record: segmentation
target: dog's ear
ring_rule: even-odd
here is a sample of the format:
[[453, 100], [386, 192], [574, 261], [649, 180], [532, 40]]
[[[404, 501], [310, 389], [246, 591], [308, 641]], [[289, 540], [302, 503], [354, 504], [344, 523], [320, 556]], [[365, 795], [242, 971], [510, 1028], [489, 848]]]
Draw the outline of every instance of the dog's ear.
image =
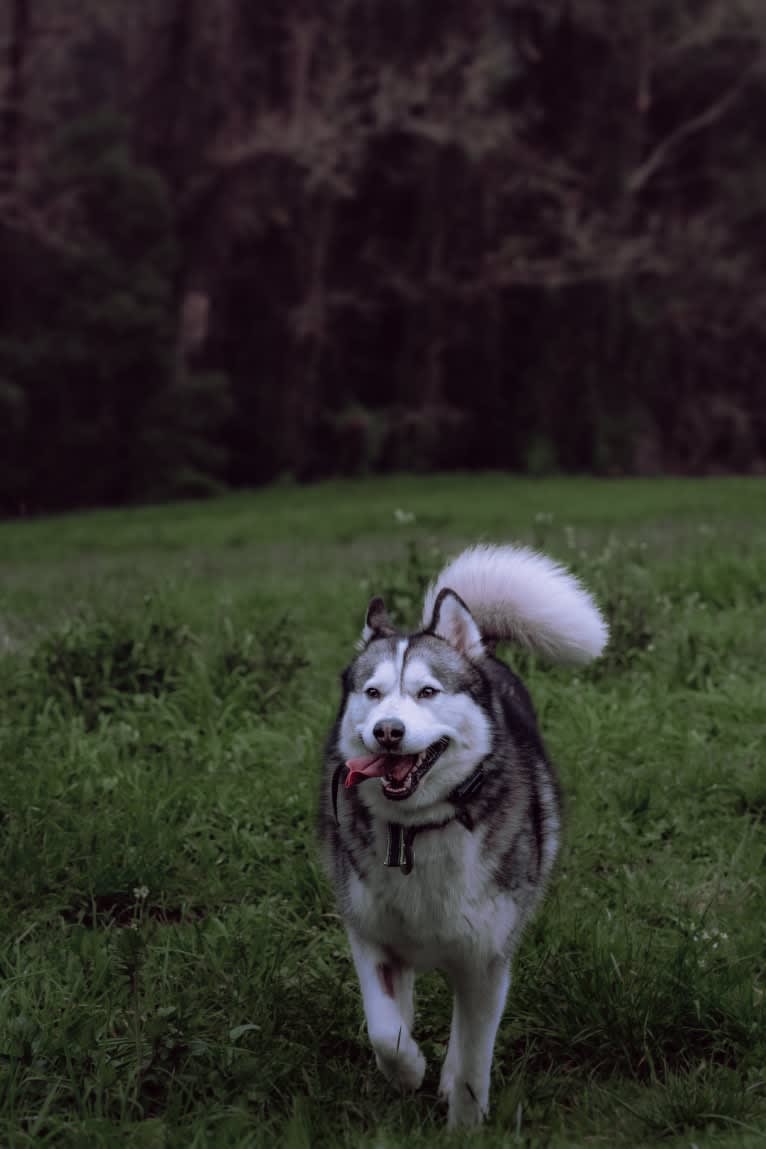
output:
[[378, 596], [371, 600], [368, 607], [360, 642], [361, 647], [365, 645], [372, 639], [379, 637], [387, 637], [395, 634], [396, 630], [388, 615], [383, 599]]
[[463, 654], [471, 658], [478, 658], [485, 650], [480, 630], [466, 604], [455, 592], [448, 588], [444, 588], [439, 592], [434, 605], [433, 616], [426, 631], [446, 640]]

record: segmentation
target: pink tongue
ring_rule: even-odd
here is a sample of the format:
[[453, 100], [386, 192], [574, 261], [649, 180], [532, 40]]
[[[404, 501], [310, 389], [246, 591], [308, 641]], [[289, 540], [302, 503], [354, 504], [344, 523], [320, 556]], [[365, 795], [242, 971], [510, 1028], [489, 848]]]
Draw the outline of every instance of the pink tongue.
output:
[[409, 774], [415, 764], [415, 756], [411, 755], [394, 756], [382, 755], [363, 756], [351, 759], [346, 762], [348, 772], [344, 784], [345, 788], [349, 788], [369, 778], [380, 777], [386, 775], [400, 783]]

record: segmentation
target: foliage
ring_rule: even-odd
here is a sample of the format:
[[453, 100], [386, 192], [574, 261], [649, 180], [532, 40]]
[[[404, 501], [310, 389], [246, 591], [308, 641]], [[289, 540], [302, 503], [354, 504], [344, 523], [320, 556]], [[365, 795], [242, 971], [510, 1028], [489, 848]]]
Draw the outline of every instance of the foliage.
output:
[[766, 456], [766, 425], [760, 400], [766, 278], [762, 243], [766, 176], [759, 132], [766, 110], [766, 54], [760, 0], [624, 0], [612, 7], [587, 0], [480, 0], [469, 19], [463, 5], [358, 0], [308, 9], [296, 0], [226, 0], [207, 6], [168, 0], [122, 0], [68, 7], [33, 0], [17, 0], [1, 26], [10, 45], [5, 117], [0, 122], [0, 254], [15, 273], [0, 286], [0, 507], [9, 512], [200, 493], [273, 479], [458, 468], [615, 474], [762, 470]]
[[41, 639], [7, 685], [12, 704], [34, 708], [34, 699], [46, 695], [48, 709], [81, 720], [86, 731], [121, 715], [133, 722], [153, 702], [171, 698], [175, 707], [191, 717], [199, 699], [197, 692], [182, 689], [196, 683], [196, 691], [206, 691], [223, 705], [246, 706], [253, 715], [266, 715], [274, 699], [289, 698], [294, 681], [307, 664], [289, 617], [262, 616], [254, 629], [241, 629], [228, 618], [223, 621], [222, 633], [211, 652], [202, 652], [199, 638], [178, 618], [169, 603], [171, 589], [158, 596], [147, 594], [141, 612], [127, 615], [109, 612], [94, 616], [89, 611], [68, 620]]
[[99, 115], [72, 122], [59, 141], [47, 173], [47, 193], [55, 199], [71, 199], [68, 241], [57, 248], [11, 236], [4, 237], [8, 258], [15, 260], [18, 275], [5, 291], [12, 320], [0, 342], [0, 372], [7, 381], [0, 392], [0, 405], [8, 411], [3, 436], [7, 449], [1, 462], [0, 499], [6, 512], [27, 507], [125, 502], [151, 493], [189, 493], [193, 488], [185, 473], [215, 474], [223, 459], [214, 447], [214, 430], [228, 414], [225, 378], [213, 375], [174, 377], [173, 278], [176, 272], [172, 214], [165, 183], [158, 172], [136, 162], [129, 152], [126, 126], [111, 116]]
[[31, 657], [31, 670], [37, 690], [45, 690], [49, 698], [58, 700], [85, 720], [86, 728], [91, 728], [100, 716], [120, 709], [128, 699], [141, 703], [148, 697], [158, 697], [177, 688], [185, 668], [188, 674], [189, 650], [193, 638], [185, 627], [162, 617], [152, 618], [149, 600], [145, 612], [136, 620], [119, 616], [90, 620], [74, 619], [44, 638]]
[[247, 705], [254, 714], [265, 715], [275, 703], [282, 708], [290, 697], [290, 687], [299, 673], [309, 664], [287, 616], [272, 618], [266, 617], [261, 619], [257, 630], [235, 628], [230, 619], [225, 620], [225, 644], [218, 654], [212, 669], [212, 679], [222, 693], [234, 695], [238, 704]]

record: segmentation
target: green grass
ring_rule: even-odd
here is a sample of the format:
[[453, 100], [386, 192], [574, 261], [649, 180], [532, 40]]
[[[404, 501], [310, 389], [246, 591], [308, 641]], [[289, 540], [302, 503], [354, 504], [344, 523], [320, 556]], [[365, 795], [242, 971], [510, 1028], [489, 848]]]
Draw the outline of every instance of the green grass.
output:
[[[403, 1148], [454, 1145], [748, 1147], [766, 1144], [766, 767], [766, 484], [762, 481], [522, 481], [499, 476], [455, 476], [277, 488], [210, 502], [0, 524], [0, 1144], [151, 1147], [244, 1146]], [[369, 595], [382, 591], [405, 622], [416, 621], [421, 586], [445, 553], [476, 539], [529, 541], [571, 564], [596, 592], [611, 619], [614, 641], [602, 662], [576, 673], [507, 652], [530, 685], [566, 794], [567, 834], [556, 882], [521, 948], [494, 1064], [491, 1121], [475, 1136], [447, 1138], [435, 1093], [449, 1022], [449, 998], [438, 975], [421, 979], [417, 1032], [430, 1065], [423, 1091], [414, 1097], [393, 1096], [374, 1068], [346, 943], [316, 860], [313, 827], [321, 746], [337, 705], [337, 676], [353, 649]]]

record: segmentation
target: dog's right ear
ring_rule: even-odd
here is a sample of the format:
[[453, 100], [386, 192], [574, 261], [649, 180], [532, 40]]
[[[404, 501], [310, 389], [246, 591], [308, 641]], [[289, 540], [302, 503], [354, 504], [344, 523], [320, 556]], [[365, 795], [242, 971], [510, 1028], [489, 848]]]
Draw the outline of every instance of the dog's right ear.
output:
[[359, 646], [364, 646], [374, 638], [391, 636], [397, 632], [388, 615], [383, 599], [379, 596], [373, 598], [369, 604]]

